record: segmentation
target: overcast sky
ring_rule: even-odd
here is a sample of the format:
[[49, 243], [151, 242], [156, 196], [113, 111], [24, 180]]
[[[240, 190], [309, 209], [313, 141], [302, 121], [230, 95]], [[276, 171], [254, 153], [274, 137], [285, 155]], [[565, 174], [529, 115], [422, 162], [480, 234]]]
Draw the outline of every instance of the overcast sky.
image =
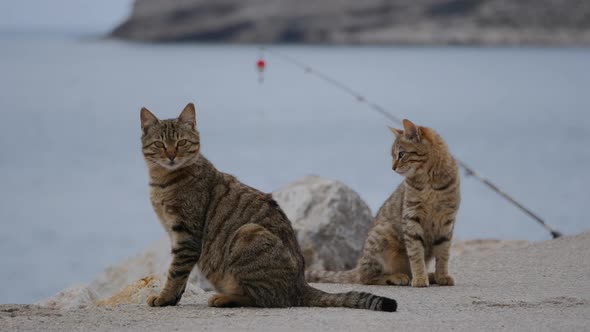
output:
[[0, 0], [0, 28], [19, 29], [61, 29], [74, 28], [90, 30], [109, 30], [124, 19], [130, 11], [132, 0]]

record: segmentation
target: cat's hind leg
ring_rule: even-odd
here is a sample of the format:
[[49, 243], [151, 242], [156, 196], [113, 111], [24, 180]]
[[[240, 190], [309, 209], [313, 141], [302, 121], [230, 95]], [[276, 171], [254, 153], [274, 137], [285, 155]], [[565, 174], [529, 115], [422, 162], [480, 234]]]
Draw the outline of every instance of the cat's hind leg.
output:
[[386, 284], [382, 279], [384, 273], [383, 264], [379, 260], [375, 258], [374, 254], [366, 252], [360, 259], [357, 265], [358, 272], [358, 276], [360, 283], [367, 285], [384, 285]]
[[215, 294], [209, 298], [208, 303], [209, 307], [224, 307], [228, 308], [235, 307], [248, 307], [255, 306], [254, 301], [250, 297], [243, 295], [235, 295], [219, 294]]
[[220, 278], [216, 278], [221, 275], [214, 275], [210, 281], [211, 281], [219, 293], [212, 296], [208, 299], [208, 305], [212, 307], [235, 307], [256, 306], [250, 297], [246, 295], [243, 288], [238, 281], [238, 280], [231, 272], [225, 272]]
[[[233, 275], [240, 288], [240, 292], [230, 292], [242, 296], [221, 297], [221, 299], [213, 299], [213, 302], [229, 302], [236, 301], [241, 304], [259, 307], [287, 307], [297, 305], [300, 291], [296, 282], [303, 275], [299, 272], [303, 270], [303, 261], [288, 251], [280, 238], [261, 225], [252, 223], [248, 223], [240, 227], [229, 242], [229, 252], [228, 259], [229, 265], [227, 271]], [[223, 292], [226, 296], [229, 292]]]
[[360, 280], [363, 284], [370, 285], [393, 285], [404, 286], [410, 284], [410, 278], [409, 273], [402, 272], [399, 269], [392, 273], [385, 272], [383, 265], [377, 260], [369, 257], [363, 257], [359, 263], [360, 268], [359, 269]]
[[395, 274], [386, 275], [381, 278], [382, 281], [384, 285], [406, 286], [410, 284], [410, 278], [407, 274], [401, 273], [393, 273]]
[[384, 263], [384, 271], [377, 284], [384, 285], [388, 285], [405, 286], [410, 285], [411, 279], [411, 270], [409, 261], [406, 252], [400, 249], [399, 243], [389, 240], [390, 244], [382, 254], [382, 260]]

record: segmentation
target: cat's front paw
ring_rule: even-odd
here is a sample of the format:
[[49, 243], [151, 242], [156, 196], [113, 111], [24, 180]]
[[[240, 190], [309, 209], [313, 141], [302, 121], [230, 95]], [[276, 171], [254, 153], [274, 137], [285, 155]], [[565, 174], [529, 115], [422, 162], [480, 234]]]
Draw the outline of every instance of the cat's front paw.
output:
[[412, 279], [411, 286], [414, 287], [428, 287], [429, 285], [429, 281], [427, 276], [420, 276], [418, 277], [413, 277]]
[[167, 298], [160, 295], [161, 296], [150, 296], [147, 301], [147, 304], [151, 307], [176, 306], [180, 299], [180, 297], [174, 298]]
[[450, 275], [440, 275], [434, 274], [434, 277], [437, 284], [441, 286], [454, 286], [455, 284], [454, 278]]

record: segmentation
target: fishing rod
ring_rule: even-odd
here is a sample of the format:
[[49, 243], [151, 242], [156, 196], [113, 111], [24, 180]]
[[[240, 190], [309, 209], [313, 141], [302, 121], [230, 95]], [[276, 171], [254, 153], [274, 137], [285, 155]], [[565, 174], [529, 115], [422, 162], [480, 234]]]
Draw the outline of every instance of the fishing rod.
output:
[[[303, 69], [305, 73], [312, 75], [353, 97], [360, 103], [364, 104], [374, 111], [400, 126], [402, 125], [402, 120], [378, 104], [369, 100], [356, 90], [341, 82], [317, 70], [309, 65], [281, 52], [265, 47], [259, 47], [260, 57], [257, 64], [260, 73], [259, 82], [262, 82], [262, 73], [265, 68], [266, 64], [262, 56], [263, 52], [267, 52], [286, 62]], [[460, 167], [464, 169], [466, 176], [473, 177], [533, 219], [549, 232], [554, 239], [563, 235], [558, 231], [546, 223], [544, 219], [530, 209], [525, 206], [494, 183], [480, 174], [474, 169], [456, 157]]]

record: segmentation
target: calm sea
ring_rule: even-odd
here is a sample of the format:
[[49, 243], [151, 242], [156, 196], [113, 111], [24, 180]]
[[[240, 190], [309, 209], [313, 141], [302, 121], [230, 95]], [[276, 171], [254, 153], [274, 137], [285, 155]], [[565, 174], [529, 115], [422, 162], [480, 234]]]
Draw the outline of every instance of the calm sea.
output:
[[[139, 150], [139, 110], [143, 105], [162, 117], [175, 117], [190, 100], [196, 102], [204, 152], [220, 169], [237, 175], [243, 182], [268, 192], [311, 173], [339, 180], [358, 191], [375, 212], [401, 180], [391, 171], [389, 151], [392, 139], [385, 120], [341, 92], [267, 53], [268, 66], [263, 85], [258, 83], [255, 66], [259, 51], [253, 46], [147, 45], [110, 41], [6, 36], [0, 36], [0, 224], [0, 303], [38, 301], [76, 282], [86, 282], [108, 265], [129, 257], [164, 235], [149, 205], [146, 170]], [[590, 49], [496, 48], [303, 47], [275, 47], [352, 86], [397, 115], [437, 129], [448, 142], [454, 153], [566, 233], [574, 234], [590, 228], [588, 214], [590, 175]], [[463, 201], [455, 234], [459, 239], [486, 238], [545, 240], [550, 236], [527, 216], [472, 179], [463, 178]]]

